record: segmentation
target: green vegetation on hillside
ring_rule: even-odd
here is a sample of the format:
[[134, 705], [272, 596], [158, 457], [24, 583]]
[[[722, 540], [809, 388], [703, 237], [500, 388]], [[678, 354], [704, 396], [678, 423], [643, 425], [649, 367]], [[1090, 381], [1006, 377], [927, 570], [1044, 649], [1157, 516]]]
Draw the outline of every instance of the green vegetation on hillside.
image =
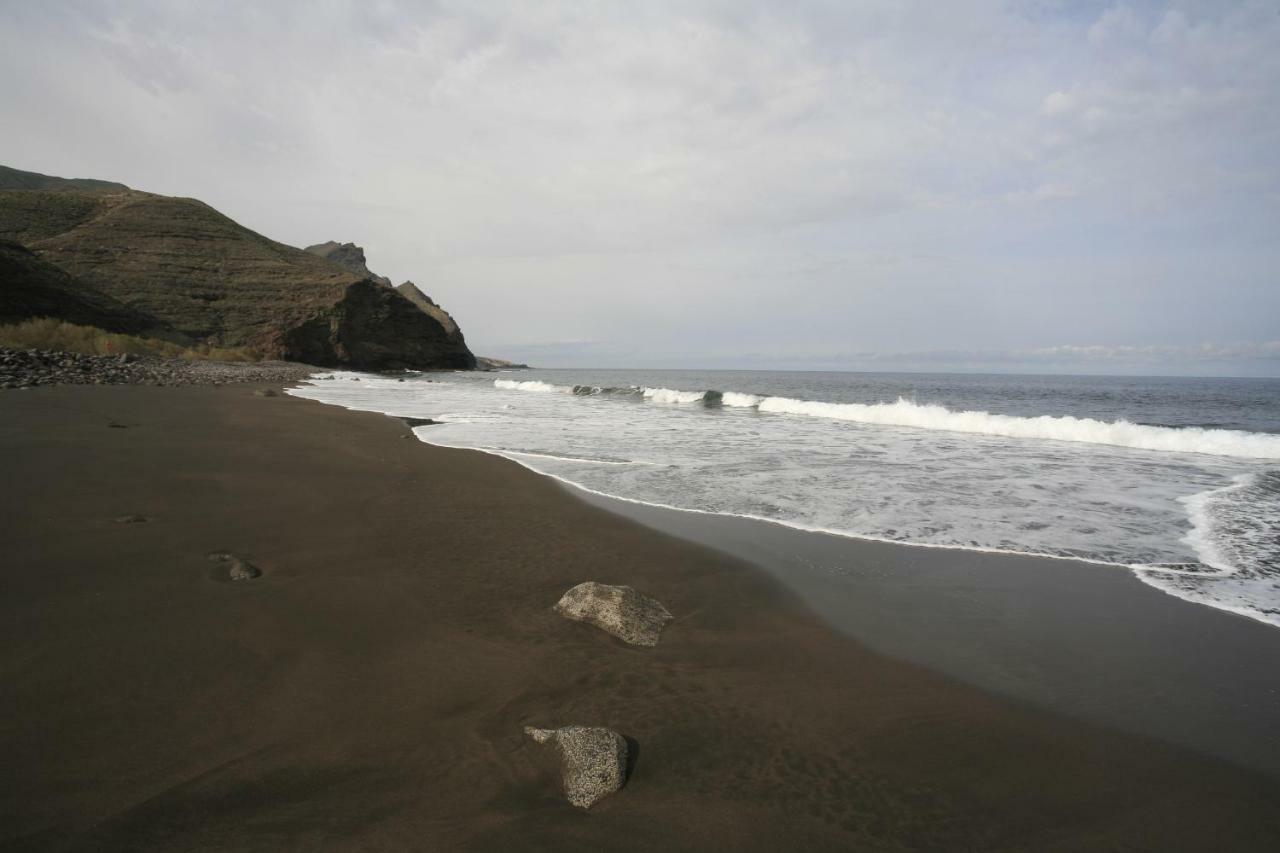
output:
[[129, 190], [126, 185], [115, 182], [92, 179], [75, 178], [70, 179], [46, 175], [39, 173], [20, 170], [0, 165], [0, 189], [40, 190], [106, 191], [111, 192]]
[[59, 351], [95, 355], [118, 355], [122, 354], [219, 361], [260, 361], [262, 354], [247, 347], [228, 348], [207, 346], [188, 347], [158, 339], [108, 332], [94, 327], [78, 325], [50, 318], [38, 318], [15, 324], [0, 326], [0, 347], [23, 350], [32, 349]]
[[474, 367], [475, 361], [455, 323], [438, 307], [423, 308], [368, 272], [361, 249], [348, 247], [361, 258], [357, 271], [253, 232], [198, 200], [155, 195], [104, 182], [92, 185], [9, 169], [0, 171], [0, 240], [9, 243], [1, 257], [15, 272], [0, 271], [0, 323], [45, 318], [189, 346], [195, 342], [327, 366], [345, 365], [367, 369]]

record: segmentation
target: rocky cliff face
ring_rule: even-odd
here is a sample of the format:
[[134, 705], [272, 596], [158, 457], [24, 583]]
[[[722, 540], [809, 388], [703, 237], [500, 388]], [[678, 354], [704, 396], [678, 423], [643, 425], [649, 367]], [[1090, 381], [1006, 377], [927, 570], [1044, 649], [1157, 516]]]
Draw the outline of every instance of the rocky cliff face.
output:
[[361, 247], [353, 243], [338, 243], [334, 241], [308, 246], [305, 251], [329, 261], [363, 278], [371, 279], [385, 286], [391, 287], [391, 282], [388, 278], [374, 274], [368, 268], [364, 251]]
[[[392, 282], [387, 277], [378, 275], [369, 270], [363, 248], [353, 243], [339, 243], [334, 240], [308, 247], [305, 251], [327, 260], [349, 271], [390, 288]], [[400, 294], [443, 327], [448, 340], [456, 345], [465, 347], [465, 342], [461, 331], [453, 317], [418, 288], [412, 281], [407, 281], [393, 288]]]
[[137, 313], [156, 318], [196, 342], [258, 348], [268, 356], [303, 360], [322, 365], [374, 369], [393, 367], [434, 368], [473, 368], [474, 358], [458, 334], [368, 273], [361, 254], [358, 272], [314, 254], [278, 243], [245, 228], [198, 200], [160, 196], [111, 185], [84, 188], [63, 184], [54, 189], [4, 189], [20, 181], [0, 173], [0, 237], [24, 245], [40, 259]]
[[436, 319], [451, 335], [455, 335], [461, 340], [461, 332], [451, 315], [420, 290], [416, 286], [412, 281], [407, 281], [396, 287], [397, 291], [421, 310]]
[[370, 369], [418, 368], [425, 366], [459, 369], [475, 368], [475, 358], [461, 341], [402, 297], [393, 289], [367, 279], [350, 284], [333, 308], [291, 328], [281, 336], [279, 349], [286, 358], [324, 366], [360, 365]]

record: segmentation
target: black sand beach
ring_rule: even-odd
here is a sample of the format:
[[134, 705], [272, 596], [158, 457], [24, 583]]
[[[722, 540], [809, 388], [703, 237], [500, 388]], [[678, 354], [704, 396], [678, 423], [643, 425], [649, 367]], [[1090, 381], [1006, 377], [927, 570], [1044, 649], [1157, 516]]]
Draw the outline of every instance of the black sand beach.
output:
[[836, 629], [881, 652], [919, 663], [985, 689], [1061, 713], [1174, 743], [1280, 776], [1280, 630], [1253, 619], [1175, 598], [1143, 583], [1125, 569], [1084, 562], [960, 550], [913, 547], [814, 533], [732, 517], [696, 514], [631, 503], [572, 489], [582, 500], [635, 519], [665, 533], [714, 547], [749, 561], [779, 578]]
[[[3, 540], [0, 850], [80, 850], [1273, 850], [1280, 846], [1280, 780], [1237, 759], [1238, 744], [1202, 749], [1103, 727], [1091, 713], [1055, 714], [995, 693], [1003, 682], [1051, 684], [1068, 673], [1064, 694], [1076, 694], [1091, 672], [1116, 683], [1182, 630], [1202, 646], [1186, 673], [1208, 673], [1268, 629], [1196, 609], [1120, 580], [1084, 584], [1098, 596], [1074, 666], [1059, 662], [1032, 676], [998, 671], [1016, 656], [1036, 661], [1061, 635], [1050, 604], [1068, 584], [1015, 582], [1019, 565], [967, 554], [964, 577], [1008, 592], [1006, 607], [945, 581], [915, 549], [840, 545], [839, 566], [853, 573], [908, 572], [915, 590], [867, 581], [842, 601], [816, 582], [797, 596], [750, 563], [591, 506], [550, 481], [493, 456], [423, 446], [400, 421], [232, 387], [58, 387], [0, 394]], [[521, 734], [523, 725], [611, 725], [638, 744], [627, 787], [586, 814], [565, 804], [550, 757]], [[565, 588], [587, 579], [632, 585], [664, 602], [676, 616], [657, 649], [635, 649], [549, 611]], [[264, 571], [255, 581], [226, 583], [206, 555], [220, 550], [244, 555]], [[987, 692], [869, 649], [867, 641], [992, 688]], [[1136, 658], [1101, 654], [1104, 645], [1136, 641], [1149, 634]], [[702, 527], [709, 542], [769, 555]], [[995, 674], [986, 680], [965, 670], [987, 657]], [[1097, 615], [1119, 600], [1119, 616]]]

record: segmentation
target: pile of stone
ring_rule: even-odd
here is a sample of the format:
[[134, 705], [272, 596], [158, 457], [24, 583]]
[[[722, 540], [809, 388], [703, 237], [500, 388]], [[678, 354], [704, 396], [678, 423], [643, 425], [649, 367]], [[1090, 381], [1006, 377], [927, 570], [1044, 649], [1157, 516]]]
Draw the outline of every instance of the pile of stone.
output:
[[31, 349], [19, 350], [0, 348], [0, 388], [15, 389], [58, 384], [91, 384], [200, 385], [251, 382], [291, 383], [307, 378], [315, 369], [306, 365], [286, 362], [225, 362], [172, 359], [124, 354], [116, 356], [95, 356], [64, 352]]

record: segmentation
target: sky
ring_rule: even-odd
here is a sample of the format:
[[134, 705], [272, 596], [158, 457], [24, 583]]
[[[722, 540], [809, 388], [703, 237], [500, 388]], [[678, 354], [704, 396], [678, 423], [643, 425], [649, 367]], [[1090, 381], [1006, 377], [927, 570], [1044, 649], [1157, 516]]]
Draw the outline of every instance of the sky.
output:
[[413, 281], [455, 315], [475, 352], [551, 366], [924, 370], [1280, 376], [1280, 3], [1270, 2], [934, 2], [449, 2], [0, 2], [0, 163], [55, 175], [119, 180], [141, 190], [200, 198], [250, 228], [296, 247], [333, 239], [361, 244], [375, 273]]

